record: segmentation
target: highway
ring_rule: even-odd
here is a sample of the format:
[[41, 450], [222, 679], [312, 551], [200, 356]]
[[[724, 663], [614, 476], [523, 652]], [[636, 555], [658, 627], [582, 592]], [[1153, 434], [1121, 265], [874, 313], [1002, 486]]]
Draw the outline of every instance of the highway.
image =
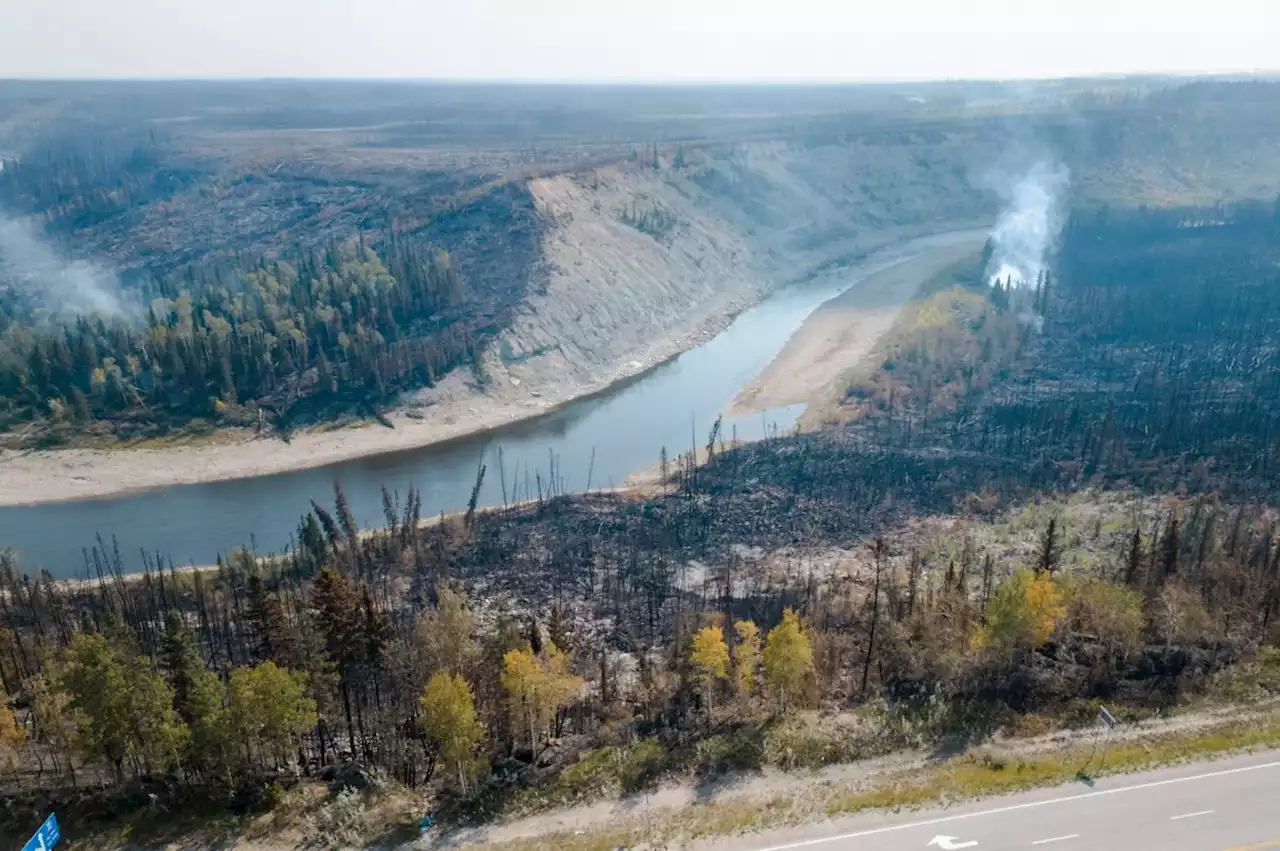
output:
[[1081, 783], [939, 809], [852, 817], [805, 829], [783, 831], [697, 846], [748, 851], [927, 851], [1030, 849], [1046, 851], [1251, 851], [1280, 847], [1280, 751], [1270, 751], [1218, 761], [1100, 779], [1092, 787]]

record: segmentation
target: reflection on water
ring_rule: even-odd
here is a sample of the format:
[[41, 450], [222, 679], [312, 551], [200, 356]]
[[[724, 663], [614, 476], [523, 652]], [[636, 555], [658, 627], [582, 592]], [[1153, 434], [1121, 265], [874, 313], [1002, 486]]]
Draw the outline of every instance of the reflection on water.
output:
[[[786, 288], [741, 315], [715, 339], [639, 377], [535, 419], [432, 446], [348, 461], [320, 468], [263, 477], [172, 488], [107, 499], [0, 509], [0, 545], [17, 547], [26, 566], [42, 565], [59, 577], [83, 574], [82, 548], [92, 544], [96, 533], [108, 541], [114, 536], [129, 567], [140, 568], [139, 550], [163, 554], [177, 564], [213, 562], [215, 555], [238, 546], [253, 546], [262, 553], [282, 550], [310, 502], [331, 503], [333, 482], [341, 482], [358, 523], [367, 527], [382, 522], [381, 488], [403, 495], [412, 486], [420, 491], [424, 516], [465, 507], [480, 463], [487, 466], [479, 504], [488, 505], [537, 493], [539, 476], [546, 491], [553, 465], [562, 491], [620, 485], [631, 472], [656, 464], [664, 447], [672, 457], [696, 444], [704, 444], [716, 416], [743, 385], [766, 366], [814, 308], [872, 272], [924, 250], [974, 238], [972, 231], [924, 238], [880, 254], [838, 276], [816, 283]], [[804, 406], [798, 405], [722, 424], [725, 438], [758, 439], [766, 429], [784, 431], [792, 426]]]

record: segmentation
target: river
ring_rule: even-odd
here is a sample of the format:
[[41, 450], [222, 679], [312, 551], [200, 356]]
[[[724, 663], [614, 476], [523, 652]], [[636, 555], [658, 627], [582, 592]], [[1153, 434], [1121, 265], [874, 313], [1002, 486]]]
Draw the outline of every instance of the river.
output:
[[[696, 442], [704, 445], [715, 418], [744, 384], [764, 369], [813, 310], [874, 272], [929, 250], [973, 238], [972, 230], [919, 238], [884, 250], [838, 273], [782, 288], [739, 316], [714, 339], [640, 376], [545, 415], [496, 430], [412, 450], [378, 455], [296, 472], [205, 484], [186, 485], [102, 499], [0, 508], [0, 545], [17, 548], [27, 571], [41, 565], [60, 578], [84, 575], [83, 549], [93, 545], [96, 536], [119, 545], [127, 569], [141, 569], [140, 551], [162, 554], [176, 565], [212, 563], [217, 555], [245, 545], [263, 554], [284, 550], [311, 500], [331, 506], [334, 481], [341, 483], [358, 523], [365, 528], [382, 523], [381, 487], [403, 496], [412, 486], [420, 492], [424, 517], [466, 507], [480, 462], [488, 466], [479, 501], [481, 505], [502, 504], [504, 487], [508, 499], [536, 494], [538, 473], [546, 489], [552, 460], [566, 491], [620, 485], [630, 473], [657, 464], [664, 447], [673, 458]], [[725, 438], [758, 439], [766, 430], [789, 430], [804, 407], [796, 405], [722, 424]]]

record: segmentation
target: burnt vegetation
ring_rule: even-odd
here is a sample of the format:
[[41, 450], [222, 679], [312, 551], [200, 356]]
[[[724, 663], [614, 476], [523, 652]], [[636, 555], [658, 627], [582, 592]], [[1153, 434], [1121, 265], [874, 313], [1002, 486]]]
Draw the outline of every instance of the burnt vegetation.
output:
[[[1159, 211], [1100, 211], [1073, 216], [1056, 263], [1059, 272], [1033, 289], [1009, 292], [997, 286], [990, 297], [1007, 314], [1033, 309], [1037, 321], [1016, 326], [991, 311], [954, 311], [943, 336], [954, 335], [963, 345], [943, 348], [910, 342], [901, 356], [916, 368], [909, 393], [881, 393], [869, 404], [862, 385], [851, 388], [848, 404], [859, 409], [848, 435], [867, 444], [1017, 461], [1031, 478], [1068, 484], [1129, 481], [1148, 487], [1183, 487], [1267, 499], [1280, 439], [1275, 355], [1280, 326], [1275, 236], [1280, 228], [1280, 208], [1270, 202]], [[896, 372], [897, 364], [888, 360], [866, 384]]]
[[[158, 265], [134, 271], [125, 296], [127, 316], [61, 316], [20, 285], [0, 287], [0, 431], [14, 433], [19, 446], [52, 446], [84, 434], [133, 438], [241, 424], [286, 433], [297, 425], [345, 415], [371, 415], [405, 391], [430, 386], [456, 367], [479, 363], [483, 347], [510, 322], [510, 312], [531, 286], [540, 227], [526, 191], [502, 186], [454, 208], [434, 212], [426, 224], [381, 216], [382, 229], [313, 245], [298, 245], [255, 258], [212, 255], [171, 269]], [[89, 157], [27, 162], [0, 172], [0, 189], [49, 211], [49, 229], [88, 227], [81, 217], [117, 214], [153, 188], [131, 179], [137, 155], [118, 163]], [[470, 275], [480, 244], [491, 262], [505, 253], [516, 259]], [[76, 187], [63, 199], [63, 187]]]
[[[336, 788], [393, 782], [429, 793], [447, 816], [479, 819], [534, 803], [548, 787], [583, 795], [609, 786], [583, 769], [626, 753], [622, 791], [646, 789], [666, 774], [820, 764], [910, 745], [947, 746], [1012, 729], [1033, 713], [1067, 726], [1091, 718], [1102, 699], [1124, 718], [1173, 709], [1250, 664], [1274, 665], [1280, 592], [1280, 517], [1272, 504], [1278, 446], [1276, 341], [1280, 339], [1280, 208], [1269, 201], [1159, 210], [1091, 209], [1073, 215], [1049, 274], [1028, 288], [986, 287], [973, 269], [966, 285], [933, 293], [906, 313], [872, 369], [853, 377], [822, 429], [738, 446], [716, 427], [698, 453], [663, 460], [660, 485], [624, 493], [560, 494], [555, 470], [502, 509], [423, 519], [416, 493], [384, 494], [385, 526], [361, 533], [341, 491], [303, 517], [287, 554], [230, 553], [210, 572], [176, 570], [157, 555], [131, 565], [108, 541], [86, 550], [81, 582], [62, 582], [6, 553], [0, 574], [0, 755], [6, 762], [0, 828], [23, 835], [56, 806], [72, 831], [86, 831], [138, 810], [161, 823], [171, 814], [269, 810], [295, 783], [322, 780]], [[311, 180], [325, 203], [291, 205], [301, 224], [248, 257], [226, 240], [196, 257], [134, 269], [146, 319], [137, 323], [46, 317], [18, 288], [0, 289], [0, 425], [43, 445], [92, 429], [125, 436], [230, 422], [278, 427], [380, 404], [474, 359], [530, 285], [539, 224], [526, 191], [479, 168], [446, 189], [433, 184], [391, 211], [296, 163], [224, 185], [210, 181], [198, 157], [158, 168], [165, 139], [145, 139], [115, 153], [51, 150], [0, 173], [6, 203], [46, 215], [50, 234], [103, 227], [131, 209], [175, 199], [199, 184], [245, 199]], [[1024, 507], [1065, 495], [1129, 496], [1146, 507], [1074, 526], [1050, 510], [1020, 550], [979, 535]], [[272, 118], [270, 109], [240, 117], [248, 129], [323, 126], [334, 117], [307, 101]], [[835, 741], [796, 725], [798, 707], [874, 721]], [[1093, 139], [1098, 148], [1125, 147], [1141, 120]], [[945, 546], [924, 545], [912, 524], [940, 519]], [[666, 233], [676, 222], [632, 210], [633, 226]], [[426, 117], [395, 134], [435, 133]], [[313, 229], [320, 205], [340, 224]], [[1276, 678], [1249, 685], [1280, 692]]]
[[[757, 140], [782, 146], [823, 199], [855, 216], [859, 231], [988, 215], [991, 201], [969, 183], [965, 164], [995, 157], [1008, 141], [1009, 117], [963, 116], [967, 101], [1008, 98], [1007, 110], [1021, 112], [1020, 91], [996, 84], [768, 89], [578, 89], [286, 82], [245, 85], [208, 83], [72, 84], [9, 82], [0, 91], [0, 214], [25, 217], [63, 254], [116, 272], [133, 310], [122, 320], [68, 317], [25, 290], [24, 281], [0, 270], [0, 430], [7, 445], [42, 448], [83, 438], [135, 438], [244, 425], [287, 433], [294, 425], [375, 411], [475, 360], [522, 300], [546, 281], [538, 244], [544, 229], [527, 188], [528, 178], [629, 161], [647, 166], [665, 157], [680, 171], [691, 152], [719, 164], [691, 175], [712, 201], [732, 202], [748, 231], [789, 228], [795, 219], [741, 149]], [[1081, 195], [1091, 202], [1131, 199], [1135, 187], [1154, 183], [1147, 163], [1163, 162], [1166, 197], [1212, 198], [1262, 192], [1278, 126], [1275, 84], [1151, 80], [1054, 84], [1020, 119], [1067, 158]], [[688, 225], [668, 210], [631, 205], [616, 216], [662, 242]], [[844, 221], [807, 230], [797, 246], [813, 247], [847, 235]], [[831, 165], [853, 158], [866, 161], [849, 176]]]
[[[568, 765], [592, 765], [591, 748], [638, 741], [662, 744], [622, 787], [640, 788], [666, 773], [794, 764], [817, 764], [925, 741], [940, 745], [1015, 727], [1028, 712], [1069, 724], [1089, 717], [1099, 699], [1128, 716], [1172, 708], [1258, 658], [1271, 665], [1280, 595], [1280, 517], [1269, 504], [1277, 325], [1274, 205], [1247, 204], [1206, 209], [1085, 213], [1072, 219], [1053, 273], [1030, 289], [969, 287], [930, 295], [940, 336], [901, 335], [877, 373], [913, 363], [912, 389], [862, 375], [841, 424], [738, 446], [713, 429], [698, 465], [687, 454], [664, 464], [664, 481], [646, 493], [558, 494], [554, 470], [527, 501], [423, 523], [415, 493], [384, 496], [386, 527], [361, 535], [341, 493], [303, 518], [291, 552], [265, 560], [237, 551], [213, 573], [184, 573], [152, 561], [132, 580], [118, 554], [102, 544], [87, 554], [87, 579], [75, 585], [21, 575], [13, 558], [4, 569], [2, 674], [14, 721], [9, 739], [22, 795], [10, 800], [10, 817], [26, 823], [46, 800], [78, 800], [87, 820], [106, 816], [141, 785], [193, 806], [269, 807], [275, 786], [353, 766], [440, 793], [445, 811], [474, 819], [520, 805]], [[1167, 496], [1084, 527], [1051, 514], [1019, 551], [975, 535], [1026, 502], [1054, 493], [1107, 493]], [[85, 735], [95, 665], [158, 698], [113, 709], [166, 732], [167, 750], [130, 739], [132, 726]], [[795, 732], [791, 711], [805, 705], [842, 713], [884, 707], [874, 734], [836, 743]], [[922, 518], [963, 516], [971, 524], [939, 551], [905, 531]], [[830, 552], [853, 554], [855, 569], [821, 567]], [[283, 689], [286, 700], [250, 702], [257, 687]], [[919, 393], [919, 381], [957, 390]], [[1002, 344], [982, 345], [992, 323]]]

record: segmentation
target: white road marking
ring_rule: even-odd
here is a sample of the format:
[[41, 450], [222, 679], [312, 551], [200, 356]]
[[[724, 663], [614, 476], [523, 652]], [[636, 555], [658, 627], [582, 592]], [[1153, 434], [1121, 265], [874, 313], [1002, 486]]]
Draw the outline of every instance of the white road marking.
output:
[[1213, 814], [1215, 811], [1211, 809], [1209, 810], [1200, 811], [1174, 816], [1170, 817], [1170, 820], [1178, 820]]
[[799, 841], [760, 849], [757, 851], [788, 851], [833, 842], [946, 823], [982, 816], [999, 814], [1086, 799], [1236, 774], [1280, 767], [1280, 760], [1266, 763], [1151, 782], [1089, 792], [1038, 801], [1033, 801], [985, 810], [938, 817], [910, 823], [899, 824], [844, 834]]
[[1031, 844], [1035, 846], [1046, 844], [1077, 838], [1081, 835], [1078, 834], [1067, 835], [1049, 838], [1033, 841]]

